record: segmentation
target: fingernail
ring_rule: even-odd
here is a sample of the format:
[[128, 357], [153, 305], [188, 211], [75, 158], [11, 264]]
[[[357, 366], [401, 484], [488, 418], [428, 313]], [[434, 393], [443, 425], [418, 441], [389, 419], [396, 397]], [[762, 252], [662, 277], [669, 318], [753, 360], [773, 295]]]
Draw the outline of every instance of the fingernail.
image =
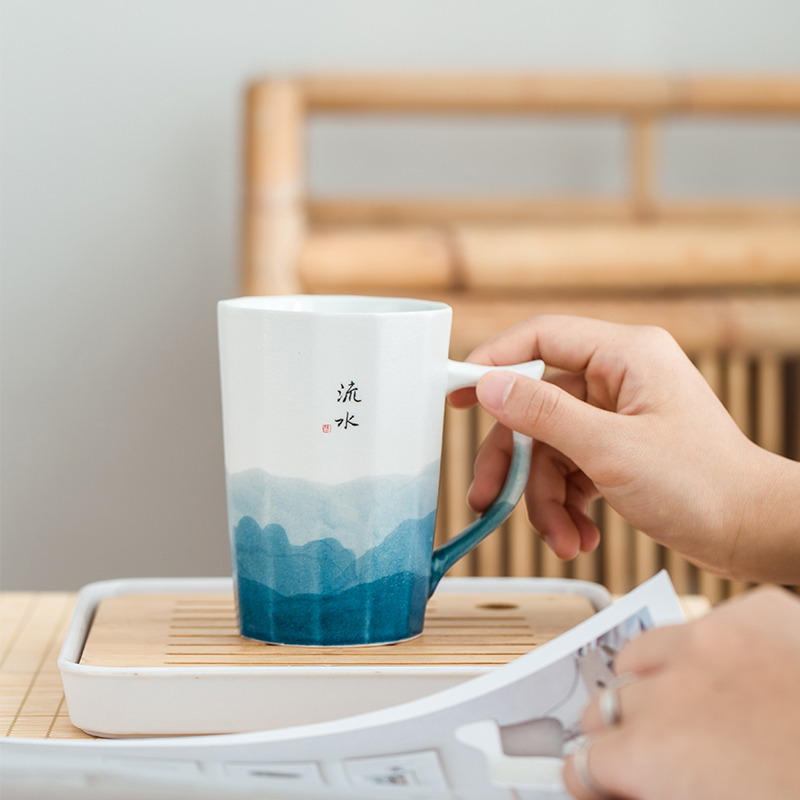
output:
[[472, 508], [472, 503], [471, 505], [470, 499], [474, 484], [474, 480], [473, 480], [468, 489], [466, 496], [468, 505]]
[[500, 372], [489, 372], [481, 379], [480, 384], [479, 399], [482, 405], [489, 409], [498, 410], [502, 408], [514, 382], [514, 376], [508, 373]]

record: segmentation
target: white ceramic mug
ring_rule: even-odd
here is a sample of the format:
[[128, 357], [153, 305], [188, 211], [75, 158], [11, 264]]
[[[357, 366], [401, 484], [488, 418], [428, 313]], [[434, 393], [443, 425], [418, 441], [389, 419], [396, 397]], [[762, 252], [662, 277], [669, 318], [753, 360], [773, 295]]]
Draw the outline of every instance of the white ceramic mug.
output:
[[[506, 519], [522, 495], [530, 463], [530, 440], [515, 433], [515, 453], [504, 490], [485, 514], [457, 537], [433, 551], [445, 398], [450, 391], [472, 385], [491, 368], [448, 361], [452, 309], [447, 304], [411, 299], [334, 296], [275, 296], [241, 298], [219, 302], [218, 313], [224, 438], [231, 551], [242, 635], [274, 643], [324, 646], [387, 643], [413, 638], [422, 631], [426, 601], [447, 569]], [[538, 361], [504, 368], [540, 379], [545, 365]]]

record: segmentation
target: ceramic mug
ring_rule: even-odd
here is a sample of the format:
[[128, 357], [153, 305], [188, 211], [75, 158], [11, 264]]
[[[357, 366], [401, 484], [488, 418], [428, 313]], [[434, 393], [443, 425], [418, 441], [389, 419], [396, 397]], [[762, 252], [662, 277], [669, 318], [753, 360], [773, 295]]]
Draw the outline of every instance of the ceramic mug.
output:
[[[448, 360], [452, 310], [447, 304], [411, 299], [336, 296], [274, 296], [241, 298], [219, 302], [218, 313], [224, 442], [231, 553], [242, 636], [273, 643], [322, 646], [390, 643], [409, 639], [422, 632], [426, 602], [445, 572], [507, 518], [523, 494], [530, 462], [531, 440], [515, 433], [513, 462], [502, 493], [480, 519], [438, 549], [433, 549], [445, 398], [453, 390], [472, 385], [491, 368]], [[503, 368], [540, 379], [545, 365], [537, 361]]]

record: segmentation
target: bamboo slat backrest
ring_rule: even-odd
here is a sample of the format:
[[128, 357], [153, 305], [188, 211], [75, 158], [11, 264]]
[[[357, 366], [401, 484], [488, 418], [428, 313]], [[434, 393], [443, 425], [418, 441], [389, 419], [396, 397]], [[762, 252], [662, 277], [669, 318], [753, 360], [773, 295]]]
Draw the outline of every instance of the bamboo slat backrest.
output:
[[[658, 196], [659, 124], [677, 116], [800, 117], [800, 78], [677, 78], [621, 76], [321, 76], [257, 81], [247, 91], [243, 269], [244, 293], [335, 292], [402, 294], [447, 300], [454, 308], [453, 357], [464, 357], [475, 345], [535, 312], [575, 313], [625, 322], [663, 325], [677, 338], [745, 431], [763, 446], [797, 459], [800, 450], [800, 202], [670, 202]], [[628, 126], [628, 190], [620, 197], [421, 198], [379, 197], [362, 198], [310, 197], [307, 188], [304, 129], [314, 112], [345, 114], [509, 114], [612, 115]], [[531, 533], [522, 510], [453, 571], [458, 574], [565, 575], [603, 581], [613, 592], [623, 591], [666, 565], [680, 592], [701, 591], [715, 601], [743, 587], [704, 573], [635, 530], [600, 502], [594, 512], [605, 535], [599, 552], [562, 565]], [[489, 423], [481, 411], [447, 413], [439, 539], [452, 535], [470, 519], [463, 499], [471, 477], [472, 454]]]

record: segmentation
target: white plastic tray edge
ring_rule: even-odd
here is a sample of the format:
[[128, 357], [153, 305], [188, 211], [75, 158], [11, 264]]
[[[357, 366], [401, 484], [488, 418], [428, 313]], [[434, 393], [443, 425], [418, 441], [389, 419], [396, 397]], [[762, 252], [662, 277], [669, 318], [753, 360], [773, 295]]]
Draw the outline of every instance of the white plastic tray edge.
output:
[[[79, 661], [97, 607], [104, 598], [126, 594], [232, 592], [231, 578], [151, 578], [108, 580], [86, 585], [79, 593], [71, 623], [58, 659], [71, 721], [85, 731], [102, 736], [171, 735], [191, 733], [224, 733], [281, 727], [351, 715], [423, 696], [487, 672], [487, 667], [435, 665], [416, 666], [288, 667], [261, 666], [257, 667], [126, 668], [83, 665]], [[585, 595], [598, 611], [611, 603], [611, 598], [605, 587], [585, 581], [548, 578], [443, 578], [438, 593], [507, 592]]]
[[[184, 593], [221, 593], [234, 591], [231, 578], [146, 578], [142, 579], [121, 579], [95, 582], [86, 585], [79, 592], [71, 623], [58, 658], [58, 665], [61, 673], [80, 674], [122, 675], [131, 673], [163, 676], [231, 673], [230, 669], [223, 667], [190, 668], [144, 668], [96, 667], [79, 663], [96, 609], [102, 600], [110, 597], [129, 594]], [[508, 593], [521, 592], [541, 594], [571, 594], [587, 597], [598, 612], [613, 601], [606, 588], [599, 584], [571, 579], [545, 578], [492, 578], [480, 577], [452, 578], [444, 577], [436, 591], [441, 593], [502, 592]], [[274, 674], [284, 671], [294, 674], [305, 672], [318, 673], [331, 671], [328, 667], [237, 667], [234, 674]], [[420, 672], [418, 667], [382, 667], [379, 672]], [[455, 667], [425, 666], [425, 671], [441, 670], [451, 672]], [[374, 672], [375, 667], [349, 667], [346, 669]], [[475, 668], [465, 667], [466, 672], [472, 673]]]

